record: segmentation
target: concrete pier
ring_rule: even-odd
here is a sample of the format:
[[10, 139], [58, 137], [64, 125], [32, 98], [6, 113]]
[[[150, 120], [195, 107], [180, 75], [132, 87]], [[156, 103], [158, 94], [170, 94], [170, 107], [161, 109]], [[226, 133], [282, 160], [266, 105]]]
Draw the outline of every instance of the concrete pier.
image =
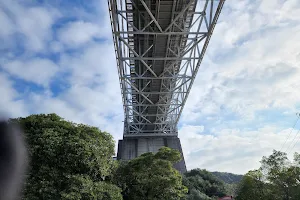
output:
[[179, 138], [174, 136], [170, 137], [149, 137], [127, 138], [123, 138], [123, 140], [119, 140], [118, 147], [117, 159], [120, 160], [130, 160], [139, 156], [143, 154], [144, 153], [151, 152], [156, 153], [161, 147], [165, 146], [180, 151], [181, 154], [183, 159], [178, 163], [177, 162], [174, 166], [175, 168], [182, 173], [186, 172], [186, 167], [182, 152], [181, 144]]

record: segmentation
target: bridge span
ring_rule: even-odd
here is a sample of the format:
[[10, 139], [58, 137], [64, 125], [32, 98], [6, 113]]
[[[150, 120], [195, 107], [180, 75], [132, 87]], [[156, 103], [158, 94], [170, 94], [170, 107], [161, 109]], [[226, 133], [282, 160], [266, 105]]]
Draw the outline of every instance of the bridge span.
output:
[[[108, 0], [112, 31], [123, 102], [124, 114], [124, 127], [123, 140], [119, 141], [117, 159], [129, 160], [147, 152], [157, 152], [160, 147], [167, 146], [182, 151], [178, 133], [177, 125], [185, 103], [202, 60], [225, 0]], [[184, 159], [175, 166], [181, 173], [186, 171]]]

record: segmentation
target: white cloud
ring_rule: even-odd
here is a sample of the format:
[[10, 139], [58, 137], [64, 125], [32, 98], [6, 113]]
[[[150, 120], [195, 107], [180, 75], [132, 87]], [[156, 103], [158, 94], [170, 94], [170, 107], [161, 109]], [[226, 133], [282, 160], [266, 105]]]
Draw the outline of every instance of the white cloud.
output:
[[44, 50], [45, 46], [45, 41], [47, 41], [51, 40], [52, 36], [52, 34], [51, 27], [54, 22], [55, 14], [57, 13], [52, 13], [49, 11], [43, 8], [31, 8], [24, 11], [23, 15], [18, 17], [17, 19], [17, 23], [19, 27], [19, 31], [26, 36], [27, 40], [26, 42], [28, 46], [28, 48], [34, 51], [39, 51]]
[[109, 131], [119, 140], [123, 131], [123, 112], [121, 96], [119, 85], [118, 74], [115, 61], [115, 55], [111, 43], [100, 43], [102, 44], [93, 43], [84, 49], [84, 53], [76, 56], [67, 54], [63, 56], [60, 65], [70, 70], [71, 74], [68, 80], [72, 86], [63, 94], [60, 97], [70, 105], [80, 109], [84, 117], [89, 120], [92, 124], [99, 125], [101, 129]]
[[109, 116], [109, 115], [122, 114], [121, 100], [120, 95], [114, 92], [115, 93], [110, 93], [106, 88], [101, 85], [93, 88], [91, 88], [84, 86], [74, 86], [69, 89], [65, 94], [63, 94], [65, 100], [71, 105], [72, 105], [77, 108], [83, 109], [88, 113], [96, 113]]
[[[211, 41], [183, 112], [181, 123], [185, 124], [179, 131], [187, 165], [190, 169], [195, 167], [206, 168], [210, 170], [226, 171], [238, 173], [244, 173], [248, 170], [258, 168], [261, 157], [270, 154], [273, 148], [279, 150], [290, 129], [275, 123], [278, 117], [272, 116], [272, 110], [282, 114], [282, 120], [288, 116], [290, 120], [295, 118], [295, 113], [300, 102], [299, 78], [300, 74], [300, 41], [296, 38], [300, 33], [299, 15], [290, 16], [290, 13], [299, 12], [299, 1], [246, 1], [238, 2], [226, 2], [225, 7], [212, 37]], [[205, 123], [205, 131], [199, 131], [197, 127], [188, 125], [192, 123], [201, 126]], [[299, 152], [300, 148], [298, 144], [294, 150]], [[292, 121], [285, 124], [292, 126]], [[271, 111], [269, 115], [267, 109]]]
[[5, 28], [1, 28], [0, 31], [0, 37], [6, 37], [10, 35], [14, 32], [14, 27], [11, 20], [9, 18], [1, 9], [0, 12], [0, 23], [2, 27], [6, 27]]
[[60, 62], [58, 63], [63, 72], [67, 72], [71, 75], [65, 77], [65, 81], [71, 86], [67, 86], [63, 92], [54, 97], [52, 94], [38, 94], [32, 93], [29, 95], [30, 109], [32, 113], [56, 113], [68, 120], [80, 123], [88, 124], [99, 127], [102, 130], [111, 133], [115, 138], [117, 140], [121, 138], [123, 133], [123, 112], [121, 96], [118, 79], [118, 74], [115, 62], [115, 57], [113, 48], [110, 43], [91, 43], [85, 47], [83, 53], [74, 54], [76, 55], [62, 52]]
[[[118, 73], [116, 65], [115, 56], [112, 44], [103, 42], [104, 43], [94, 43], [90, 45], [84, 49], [83, 53], [73, 55], [71, 54], [63, 54], [60, 64], [63, 68], [71, 71], [71, 76], [68, 80], [70, 84], [78, 88], [77, 86], [81, 86], [93, 88], [108, 95], [120, 100], [119, 102], [121, 103], [121, 97], [119, 86]], [[99, 85], [101, 85], [101, 89], [98, 88]]]
[[[183, 122], [193, 120], [200, 116], [217, 114], [221, 112], [220, 108], [223, 107], [248, 119], [252, 120], [256, 111], [268, 108], [282, 108], [294, 110], [299, 100], [300, 91], [296, 89], [300, 86], [298, 79], [300, 75], [300, 63], [299, 56], [300, 43], [296, 36], [300, 34], [300, 24], [283, 17], [285, 14], [278, 14], [275, 10], [282, 10], [280, 9], [272, 9], [272, 15], [263, 9], [259, 11], [254, 12], [248, 4], [241, 4], [235, 8], [235, 3], [230, 4], [226, 2], [225, 14], [221, 15], [220, 23], [217, 25], [203, 63], [200, 69], [183, 114]], [[279, 27], [274, 27], [270, 28], [273, 15], [282, 16], [272, 26], [278, 23]], [[279, 23], [284, 21], [285, 25], [281, 28]], [[264, 1], [267, 5], [269, 1]]]
[[63, 50], [63, 44], [59, 42], [55, 41], [54, 41], [52, 42], [51, 42], [49, 47], [51, 51], [52, 52], [56, 53], [60, 53], [63, 52], [64, 48]]
[[[8, 27], [10, 31], [9, 34], [16, 33], [20, 34], [24, 37], [22, 39], [25, 45], [27, 51], [39, 52], [44, 51], [47, 46], [47, 42], [52, 39], [52, 30], [51, 28], [54, 22], [59, 16], [59, 12], [53, 8], [41, 7], [26, 7], [20, 2], [6, 0], [2, 0], [0, 5], [2, 9], [2, 14], [4, 17], [0, 22], [4, 26], [9, 23]], [[8, 12], [10, 19], [8, 22], [5, 17], [4, 11]]]
[[54, 75], [58, 72], [59, 69], [57, 65], [50, 60], [46, 59], [42, 59], [36, 58], [35, 59], [25, 60], [26, 61], [18, 60], [9, 62], [4, 64], [3, 68], [11, 74], [27, 81], [35, 83], [47, 87], [49, 84]]
[[[238, 129], [229, 129], [217, 130], [213, 135], [204, 133], [206, 132], [199, 131], [199, 127], [197, 127], [186, 125], [179, 130], [179, 133], [187, 166], [190, 169], [199, 167], [200, 168], [205, 168], [212, 171], [225, 171], [234, 173], [243, 174], [250, 170], [259, 168], [260, 164], [259, 162], [263, 156], [270, 155], [273, 149], [280, 150], [291, 130], [292, 129], [277, 130], [276, 128], [267, 126], [261, 128], [255, 131], [245, 131]], [[284, 151], [288, 150], [290, 158], [293, 152], [300, 151], [300, 142], [293, 148], [297, 140], [292, 141], [295, 136], [298, 140], [300, 136], [297, 131], [293, 131], [282, 150]]]
[[96, 38], [100, 38], [104, 36], [103, 34], [103, 30], [101, 29], [99, 25], [90, 22], [78, 21], [74, 21], [76, 22], [71, 22], [67, 24], [58, 31], [58, 36], [60, 41], [65, 44], [69, 46], [74, 48], [87, 43], [91, 41]]
[[19, 99], [19, 95], [17, 91], [13, 88], [13, 82], [9, 80], [9, 79], [5, 74], [1, 73], [0, 74], [0, 92], [1, 96], [0, 101], [0, 114], [2, 118], [4, 114], [4, 116], [7, 117], [18, 117], [27, 115], [28, 113], [26, 109], [24, 104], [25, 102], [24, 101]]
[[[0, 13], [4, 16], [1, 20], [1, 25], [9, 24], [13, 27], [0, 34], [1, 39], [11, 34], [17, 33], [24, 35], [25, 51], [20, 57], [13, 56], [13, 46], [9, 46], [11, 52], [1, 58], [1, 67], [13, 77], [19, 78], [45, 87], [44, 93], [40, 91], [36, 94], [34, 90], [26, 90], [28, 93], [20, 104], [24, 106], [26, 111], [30, 113], [56, 113], [67, 119], [80, 123], [84, 123], [100, 127], [100, 129], [112, 133], [118, 139], [122, 137], [123, 129], [123, 117], [121, 95], [119, 89], [117, 70], [115, 60], [115, 56], [112, 44], [105, 41], [100, 43], [93, 42], [93, 39], [103, 39], [111, 36], [111, 32], [107, 12], [103, 12], [102, 8], [99, 10], [98, 17], [93, 16], [89, 13], [83, 13], [79, 14], [79, 21], [71, 22], [63, 26], [54, 34], [58, 36], [58, 41], [53, 40], [52, 27], [56, 22], [55, 20], [65, 13], [63, 9], [55, 8], [49, 6], [45, 7], [28, 7], [25, 2], [21, 3], [6, 1], [0, 3], [0, 8], [11, 14], [9, 15], [3, 12]], [[59, 70], [71, 76], [65, 76], [67, 85], [64, 89], [64, 92], [56, 94], [47, 87], [51, 81], [56, 81]], [[36, 52], [46, 54], [51, 52], [59, 55], [56, 63], [48, 58], [33, 57]], [[80, 51], [69, 54], [69, 52], [65, 52], [64, 44], [70, 47], [75, 47], [84, 46]], [[10, 110], [5, 105], [9, 101], [13, 101], [14, 96], [4, 101], [3, 98], [0, 104], [4, 111], [8, 112]], [[8, 42], [13, 42], [15, 37], [5, 38]], [[85, 21], [85, 17], [88, 19], [92, 17], [94, 21]], [[15, 112], [21, 114], [22, 112], [16, 108]], [[95, 18], [99, 18], [96, 23]], [[5, 87], [1, 85], [2, 89]]]

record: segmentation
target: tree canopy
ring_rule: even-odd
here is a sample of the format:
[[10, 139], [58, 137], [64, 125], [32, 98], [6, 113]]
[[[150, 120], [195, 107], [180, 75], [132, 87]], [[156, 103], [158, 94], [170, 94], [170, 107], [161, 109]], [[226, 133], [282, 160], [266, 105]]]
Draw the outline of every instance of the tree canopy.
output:
[[300, 157], [298, 153], [295, 153], [293, 163], [288, 159], [286, 153], [274, 150], [272, 154], [268, 157], [263, 157], [261, 161], [261, 167], [257, 170], [249, 171], [243, 178], [239, 186], [237, 200], [248, 200], [252, 199], [265, 200], [296, 200], [300, 199], [300, 170], [299, 166], [300, 162]]
[[26, 180], [23, 199], [33, 200], [48, 199], [70, 199], [75, 200], [100, 199], [122, 199], [121, 192], [118, 187], [106, 181], [106, 177], [110, 176], [111, 172], [115, 168], [115, 164], [112, 158], [114, 154], [114, 142], [112, 136], [105, 132], [100, 131], [98, 128], [69, 122], [54, 114], [33, 115], [25, 118], [12, 119], [11, 121], [17, 121], [24, 130], [28, 148], [30, 160], [30, 165]]
[[121, 163], [118, 169], [115, 174], [114, 179], [116, 183], [122, 190], [124, 200], [178, 200], [182, 198], [187, 192], [187, 188], [182, 184], [182, 176], [177, 170], [173, 168], [173, 164], [181, 160], [181, 156], [179, 151], [171, 149], [166, 147], [162, 147], [156, 154], [150, 153], [146, 153], [128, 162]]
[[188, 200], [204, 200], [211, 199], [211, 197], [222, 197], [226, 195], [225, 187], [224, 183], [210, 172], [206, 170], [197, 169], [193, 169], [193, 170], [187, 172], [184, 176], [183, 180], [183, 184], [187, 186], [189, 190], [189, 192], [186, 198]]

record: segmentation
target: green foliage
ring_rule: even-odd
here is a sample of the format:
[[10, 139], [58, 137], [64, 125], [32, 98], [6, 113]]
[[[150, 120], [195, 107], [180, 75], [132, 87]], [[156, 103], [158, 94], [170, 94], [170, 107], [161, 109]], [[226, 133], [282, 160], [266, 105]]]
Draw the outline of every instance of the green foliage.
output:
[[183, 179], [183, 183], [188, 187], [189, 191], [189, 192], [186, 199], [189, 200], [194, 200], [198, 199], [202, 200], [210, 199], [213, 197], [220, 197], [225, 196], [226, 192], [224, 183], [211, 173], [206, 170], [196, 169], [194, 169], [186, 173]]
[[262, 200], [269, 199], [270, 194], [269, 191], [269, 185], [265, 184], [262, 179], [262, 174], [260, 170], [255, 170], [253, 171], [249, 171], [243, 178], [239, 186], [237, 199], [240, 200], [248, 200], [253, 199]]
[[177, 163], [178, 162], [182, 159], [180, 152], [176, 150], [166, 147], [162, 147], [154, 156], [154, 158], [164, 160], [169, 161], [173, 164]]
[[117, 186], [101, 181], [96, 182], [92, 180], [91, 180], [89, 176], [76, 175], [69, 177], [69, 183], [67, 187], [61, 194], [62, 199], [71, 200], [78, 200], [76, 199], [89, 200], [93, 199], [96, 200], [109, 200], [122, 199], [121, 190]]
[[225, 189], [227, 196], [236, 196], [238, 188], [238, 184], [237, 183], [233, 183], [231, 184], [225, 183]]
[[299, 154], [295, 153], [294, 159], [293, 163], [288, 160], [286, 153], [274, 150], [272, 155], [268, 157], [263, 157], [261, 161], [261, 165], [260, 169], [248, 172], [244, 177], [241, 182], [239, 186], [238, 195], [237, 200], [246, 200], [250, 199], [267, 200], [296, 200], [300, 199], [300, 181]]
[[212, 174], [219, 178], [221, 180], [225, 183], [225, 190], [227, 195], [232, 196], [236, 196], [238, 185], [242, 179], [243, 177], [243, 175], [239, 175], [231, 173], [223, 172], [212, 172]]
[[146, 153], [128, 162], [121, 163], [118, 169], [115, 174], [114, 179], [116, 184], [122, 189], [122, 193], [125, 200], [171, 200], [178, 200], [184, 196], [187, 192], [187, 188], [182, 185], [182, 178], [180, 174], [177, 170], [173, 168], [173, 164], [181, 160], [180, 152], [166, 147], [162, 147], [157, 154], [150, 153]]
[[188, 195], [183, 199], [186, 200], [212, 200], [212, 198], [203, 193], [198, 190], [194, 189], [190, 189]]
[[24, 128], [25, 136], [28, 146], [30, 161], [30, 166], [24, 191], [24, 195], [23, 199], [29, 200], [50, 199], [116, 199], [122, 199], [119, 189], [105, 180], [111, 173], [115, 166], [112, 156], [114, 155], [114, 142], [112, 136], [105, 132], [101, 132], [98, 128], [85, 125], [68, 122], [55, 114], [43, 115], [34, 115], [24, 118], [13, 119], [12, 121], [17, 121]]

